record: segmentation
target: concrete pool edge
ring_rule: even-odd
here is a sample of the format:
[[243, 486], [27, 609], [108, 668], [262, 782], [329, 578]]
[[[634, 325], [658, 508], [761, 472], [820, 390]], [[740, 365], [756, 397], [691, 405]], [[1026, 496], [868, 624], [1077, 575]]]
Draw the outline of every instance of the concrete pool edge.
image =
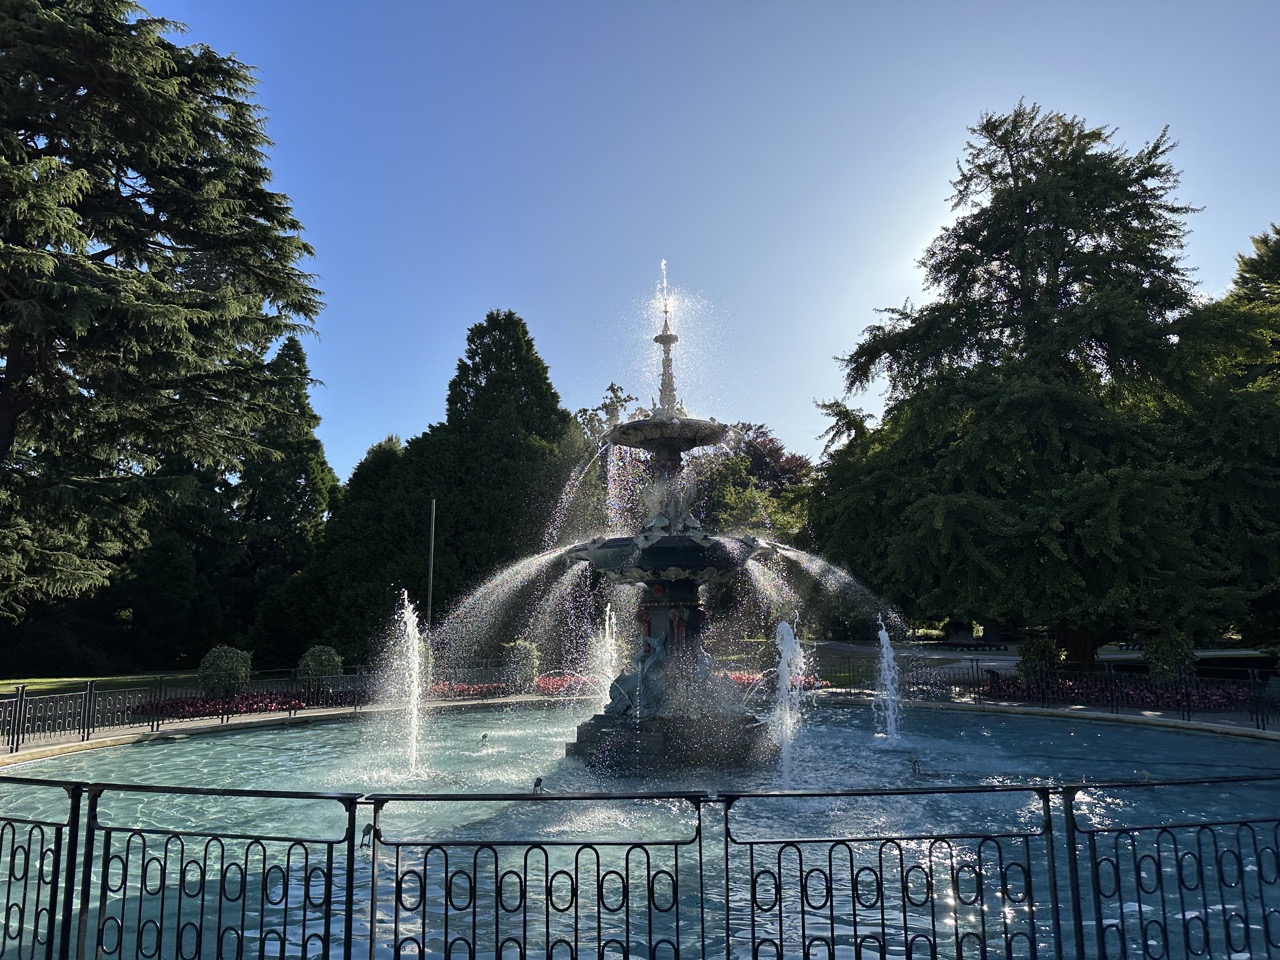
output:
[[[1262, 730], [1237, 724], [1182, 719], [1137, 713], [1113, 713], [1087, 706], [1065, 707], [1042, 707], [994, 702], [982, 702], [909, 700], [902, 703], [908, 709], [954, 710], [967, 712], [1031, 716], [1052, 719], [1069, 719], [1138, 725], [1219, 735], [1224, 735], [1280, 742], [1280, 730]], [[819, 706], [837, 706], [870, 705], [873, 698], [863, 695], [824, 691], [814, 699]]]
[[[16, 752], [0, 754], [0, 773], [6, 768], [33, 761], [54, 758], [103, 748], [169, 740], [185, 739], [194, 736], [357, 719], [362, 716], [384, 714], [404, 709], [394, 705], [367, 705], [355, 710], [350, 707], [308, 709], [291, 714], [242, 714], [223, 719], [209, 717], [170, 721], [159, 731], [144, 730], [95, 736], [87, 740], [69, 739], [20, 747]], [[581, 698], [562, 698], [527, 695], [498, 698], [444, 700], [431, 702], [431, 709], [456, 709], [538, 703], [571, 702]]]
[[[0, 770], [33, 761], [53, 758], [96, 749], [222, 733], [355, 719], [363, 715], [393, 712], [402, 708], [390, 705], [376, 705], [353, 711], [350, 707], [309, 709], [292, 714], [267, 714], [234, 716], [226, 719], [204, 718], [171, 722], [159, 731], [139, 731], [35, 745], [0, 755]], [[903, 702], [907, 709], [951, 710], [968, 712], [1139, 725], [1209, 734], [1249, 738], [1280, 743], [1280, 730], [1261, 730], [1240, 725], [1137, 714], [1115, 714], [1088, 707], [1039, 707], [1015, 704], [912, 700]], [[566, 698], [520, 695], [500, 698], [434, 701], [431, 709], [464, 709], [477, 707], [566, 702]], [[817, 707], [870, 706], [870, 696], [838, 691], [821, 691], [812, 700]]]

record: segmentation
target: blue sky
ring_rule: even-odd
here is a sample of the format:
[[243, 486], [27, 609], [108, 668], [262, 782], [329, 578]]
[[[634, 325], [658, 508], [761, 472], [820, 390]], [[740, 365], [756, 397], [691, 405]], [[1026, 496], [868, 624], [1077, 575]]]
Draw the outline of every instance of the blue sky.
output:
[[[328, 304], [306, 349], [321, 386], [312, 394], [329, 460], [344, 480], [369, 446], [391, 433], [407, 439], [443, 417], [445, 393], [470, 327], [495, 307], [524, 316], [566, 407], [592, 406], [614, 380], [645, 400], [657, 392], [649, 308], [664, 258], [679, 301], [677, 377], [687, 408], [699, 415], [767, 423], [790, 448], [816, 457], [825, 420], [812, 404], [843, 394], [837, 356], [851, 351], [878, 308], [925, 299], [916, 260], [950, 215], [949, 183], [971, 127], [984, 111], [1007, 112], [1020, 98], [1117, 129], [1117, 139], [1135, 149], [1169, 126], [1183, 180], [1178, 199], [1205, 208], [1191, 218], [1187, 257], [1207, 295], [1223, 291], [1249, 238], [1280, 218], [1278, 113], [1280, 4], [1272, 0], [1126, 2], [828, 2], [552, 0], [365, 0], [151, 0], [148, 11], [189, 24], [183, 43], [205, 43], [258, 68], [276, 187], [289, 195], [317, 255], [310, 266]], [[849, 399], [870, 412], [881, 406], [875, 393]]]

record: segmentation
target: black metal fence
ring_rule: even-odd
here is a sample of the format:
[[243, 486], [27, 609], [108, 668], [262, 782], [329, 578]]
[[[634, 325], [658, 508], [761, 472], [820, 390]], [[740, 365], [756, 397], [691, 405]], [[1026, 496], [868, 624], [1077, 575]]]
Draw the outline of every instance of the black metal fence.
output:
[[[938, 667], [926, 658], [900, 658], [900, 694], [904, 701], [979, 702], [1048, 707], [1082, 706], [1115, 714], [1148, 712], [1172, 719], [1224, 722], [1266, 730], [1280, 726], [1280, 686], [1260, 671], [1243, 671], [1235, 678], [1186, 677], [1162, 682], [1144, 674], [1113, 669], [1105, 663], [1096, 671], [1051, 670], [1039, 675], [1024, 676], [1013, 666], [996, 670], [975, 657], [967, 663]], [[826, 662], [819, 676], [834, 686], [858, 689], [873, 687], [876, 681], [865, 659], [847, 658]]]
[[[0, 698], [0, 743], [8, 753], [32, 746], [135, 730], [154, 732], [175, 721], [206, 719], [227, 720], [233, 716], [260, 713], [294, 714], [305, 709], [358, 709], [379, 699], [379, 679], [364, 672], [308, 680], [286, 672], [274, 676], [259, 676], [232, 697], [210, 697], [196, 684], [160, 680], [124, 689], [88, 681], [78, 690], [36, 694], [21, 686], [11, 695]], [[1256, 672], [1233, 679], [1188, 678], [1164, 684], [1142, 675], [1105, 669], [1097, 672], [1055, 671], [1036, 678], [1025, 678], [1014, 669], [986, 669], [976, 657], [967, 664], [935, 667], [930, 660], [904, 660], [899, 694], [907, 701], [980, 702], [1044, 706], [1083, 706], [1116, 714], [1152, 712], [1168, 718], [1225, 722], [1267, 730], [1280, 726], [1280, 687]], [[506, 666], [489, 663], [438, 671], [431, 694], [438, 699], [484, 699], [515, 693]], [[868, 690], [875, 682], [864, 659], [826, 660], [819, 677], [836, 687]], [[540, 677], [534, 693], [571, 694], [584, 692], [576, 674], [562, 673]]]
[[[1280, 777], [1191, 782], [786, 794], [542, 795], [366, 795], [176, 789], [0, 778], [0, 958], [42, 958], [468, 957], [823, 958], [1280, 958], [1280, 827], [1274, 802]], [[1207, 797], [1230, 817], [1203, 814]]]
[[[0, 743], [7, 752], [16, 752], [21, 748], [129, 731], [156, 731], [173, 722], [198, 719], [226, 721], [235, 716], [268, 713], [292, 715], [306, 709], [358, 709], [379, 699], [381, 682], [376, 675], [361, 672], [318, 678], [303, 678], [291, 671], [258, 675], [232, 696], [211, 696], [193, 679], [184, 683], [162, 678], [127, 688], [87, 681], [79, 689], [37, 693], [20, 684], [12, 695], [0, 697]], [[484, 664], [440, 673], [432, 693], [440, 699], [493, 697], [511, 691], [502, 665]]]

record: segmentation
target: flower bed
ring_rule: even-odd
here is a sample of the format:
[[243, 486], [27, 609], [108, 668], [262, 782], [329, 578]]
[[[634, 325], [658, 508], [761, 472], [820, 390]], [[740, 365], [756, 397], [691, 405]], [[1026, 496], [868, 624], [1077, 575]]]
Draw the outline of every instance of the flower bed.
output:
[[[776, 685], [775, 673], [762, 674], [739, 671], [729, 671], [723, 674], [741, 690], [745, 692], [751, 691], [764, 681], [764, 685], [771, 689]], [[812, 674], [805, 674], [792, 679], [792, 688], [806, 691], [811, 691], [830, 687], [830, 683]]]
[[434, 699], [448, 700], [459, 699], [490, 699], [507, 695], [512, 691], [508, 684], [493, 682], [475, 683], [440, 681], [433, 684], [430, 691], [430, 697]]
[[1186, 711], [1196, 713], [1248, 710], [1256, 704], [1258, 692], [1254, 685], [1242, 682], [1193, 680], [1186, 683], [1162, 684], [1144, 677], [1119, 675], [1067, 675], [1042, 679], [1015, 677], [993, 679], [981, 689], [986, 698], [1018, 702], [1043, 702], [1115, 706], [1138, 709]]
[[182, 720], [208, 717], [258, 713], [289, 712], [305, 709], [308, 705], [294, 693], [289, 691], [261, 691], [237, 694], [228, 698], [220, 698], [199, 696], [175, 697], [138, 704], [130, 713], [135, 720], [148, 719]]

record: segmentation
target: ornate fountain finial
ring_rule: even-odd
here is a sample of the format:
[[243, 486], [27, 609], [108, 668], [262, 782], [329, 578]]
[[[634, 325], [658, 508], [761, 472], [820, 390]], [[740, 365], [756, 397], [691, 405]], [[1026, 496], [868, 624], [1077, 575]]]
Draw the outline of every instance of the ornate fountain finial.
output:
[[664, 325], [661, 332], [653, 338], [654, 342], [662, 346], [663, 350], [662, 370], [659, 397], [659, 412], [672, 417], [679, 415], [680, 411], [676, 391], [672, 365], [671, 348], [680, 338], [670, 330], [668, 300], [664, 295], [663, 304]]
[[688, 417], [677, 396], [670, 349], [680, 339], [670, 328], [671, 303], [667, 285], [666, 263], [663, 259], [661, 284], [658, 292], [662, 302], [663, 324], [661, 332], [652, 339], [663, 348], [662, 369], [659, 396], [655, 409], [649, 417], [615, 425], [605, 437], [609, 443], [646, 450], [653, 454], [652, 469], [655, 478], [666, 481], [680, 473], [683, 452], [722, 441], [728, 428], [714, 421], [702, 420]]

